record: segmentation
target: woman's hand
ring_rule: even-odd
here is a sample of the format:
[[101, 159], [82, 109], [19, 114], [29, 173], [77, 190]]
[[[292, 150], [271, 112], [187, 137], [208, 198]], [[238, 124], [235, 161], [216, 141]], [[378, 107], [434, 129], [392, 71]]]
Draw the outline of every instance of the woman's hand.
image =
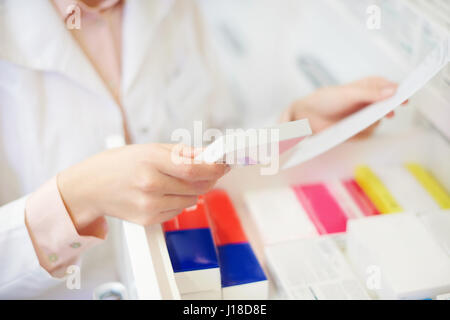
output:
[[213, 187], [217, 180], [229, 170], [228, 166], [220, 164], [193, 164], [174, 162], [172, 156], [172, 150], [178, 150], [171, 145], [150, 144], [146, 145], [132, 145], [106, 151], [90, 158], [58, 174], [58, 186], [63, 200], [76, 227], [80, 234], [89, 233], [90, 226], [102, 216], [108, 215], [144, 225], [159, 223], [172, 218], [181, 212], [185, 208], [195, 205], [197, 201], [197, 196], [207, 192]]
[[[397, 89], [397, 84], [391, 82], [383, 78], [375, 77], [369, 77], [345, 85], [332, 87], [327, 87], [319, 89], [310, 95], [293, 103], [293, 104], [283, 115], [281, 121], [291, 121], [305, 118], [309, 119], [313, 134], [323, 130], [351, 114], [371, 104], [388, 98], [394, 95]], [[378, 122], [361, 133], [357, 136], [366, 136], [372, 133]], [[392, 111], [387, 117], [394, 116]]]

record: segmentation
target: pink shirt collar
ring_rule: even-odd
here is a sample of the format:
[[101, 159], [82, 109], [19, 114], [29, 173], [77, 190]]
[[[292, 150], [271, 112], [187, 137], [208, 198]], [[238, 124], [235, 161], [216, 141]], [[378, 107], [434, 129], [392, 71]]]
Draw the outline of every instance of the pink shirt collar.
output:
[[68, 11], [69, 6], [74, 5], [78, 6], [83, 12], [93, 14], [98, 14], [110, 9], [119, 4], [123, 0], [104, 0], [100, 2], [97, 6], [89, 6], [83, 2], [79, 0], [52, 0], [61, 16], [65, 19], [72, 13], [69, 9]]

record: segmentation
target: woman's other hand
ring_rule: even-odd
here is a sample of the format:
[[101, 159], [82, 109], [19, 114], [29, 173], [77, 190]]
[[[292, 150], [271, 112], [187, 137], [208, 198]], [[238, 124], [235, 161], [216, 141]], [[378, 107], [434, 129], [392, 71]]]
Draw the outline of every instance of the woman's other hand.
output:
[[[313, 133], [318, 133], [351, 114], [371, 104], [392, 97], [396, 92], [397, 88], [397, 84], [380, 77], [369, 77], [345, 85], [321, 88], [314, 92], [308, 96], [293, 103], [291, 107], [282, 115], [281, 121], [292, 121], [308, 117]], [[358, 137], [364, 137], [370, 135], [379, 123], [379, 121], [359, 134]], [[391, 118], [394, 112], [392, 112], [386, 116]]]

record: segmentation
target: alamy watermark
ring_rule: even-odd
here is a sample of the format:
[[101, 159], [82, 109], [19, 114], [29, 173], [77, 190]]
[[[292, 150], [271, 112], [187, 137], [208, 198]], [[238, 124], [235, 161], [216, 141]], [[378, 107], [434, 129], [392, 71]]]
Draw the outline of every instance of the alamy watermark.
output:
[[74, 30], [74, 29], [78, 30], [81, 29], [81, 11], [80, 7], [75, 4], [70, 4], [66, 9], [67, 18], [66, 19], [66, 27], [70, 30]]
[[77, 290], [81, 289], [81, 270], [80, 266], [76, 265], [71, 265], [69, 266], [68, 266], [65, 273], [66, 287], [67, 289], [72, 290]]
[[375, 265], [371, 265], [366, 268], [366, 276], [367, 274], [366, 283], [366, 288], [369, 290], [380, 290], [381, 288], [381, 269], [379, 266]]
[[[171, 136], [171, 141], [178, 144], [172, 150], [171, 160], [176, 164], [224, 163], [230, 165], [238, 165], [243, 166], [248, 165], [259, 164], [263, 165], [260, 170], [261, 175], [273, 175], [279, 172], [279, 129], [275, 128], [253, 129], [226, 129], [224, 134], [220, 129], [214, 128], [203, 130], [203, 123], [200, 121], [194, 121], [193, 134], [189, 130], [182, 128], [176, 129]], [[196, 153], [195, 150], [202, 150], [203, 145], [212, 142], [211, 146], [203, 152]], [[184, 147], [192, 145], [193, 149]]]
[[367, 7], [366, 12], [368, 16], [366, 21], [366, 25], [369, 30], [377, 30], [381, 29], [381, 8], [377, 5], [371, 5]]

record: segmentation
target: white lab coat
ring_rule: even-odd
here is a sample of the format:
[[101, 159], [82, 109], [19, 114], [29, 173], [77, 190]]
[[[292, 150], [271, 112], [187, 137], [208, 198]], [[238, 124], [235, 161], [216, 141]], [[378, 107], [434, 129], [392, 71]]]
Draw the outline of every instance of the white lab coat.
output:
[[[47, 180], [65, 168], [103, 150], [111, 137], [123, 136], [122, 118], [118, 107], [104, 84], [70, 34], [62, 20], [48, 0], [0, 0], [0, 294], [0, 298], [20, 298], [37, 297], [48, 288], [61, 281], [50, 276], [39, 264], [24, 222], [24, 210], [27, 196]], [[219, 82], [198, 10], [192, 0], [129, 0], [124, 6], [121, 95], [131, 135], [134, 143], [169, 142], [171, 131], [177, 128], [191, 128], [194, 120], [203, 120], [210, 126], [223, 126], [233, 120], [234, 113]]]

